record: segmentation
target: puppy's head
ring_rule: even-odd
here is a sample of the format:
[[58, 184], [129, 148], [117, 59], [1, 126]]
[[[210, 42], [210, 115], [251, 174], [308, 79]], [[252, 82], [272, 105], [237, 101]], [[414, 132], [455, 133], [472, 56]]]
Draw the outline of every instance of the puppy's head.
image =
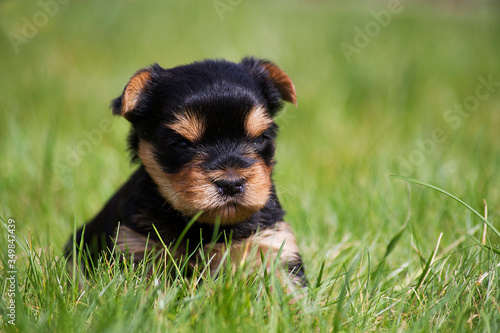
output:
[[141, 70], [132, 77], [120, 97], [112, 101], [113, 113], [124, 117], [133, 124], [129, 141], [133, 156], [140, 159], [162, 195], [173, 207], [185, 215], [192, 216], [201, 210], [200, 222], [213, 223], [219, 218], [221, 224], [230, 224], [243, 221], [264, 207], [269, 198], [272, 184], [271, 176], [275, 147], [274, 140], [278, 129], [272, 118], [280, 108], [283, 100], [296, 103], [295, 89], [288, 75], [271, 62], [246, 57], [240, 64], [224, 61], [206, 61], [165, 70], [157, 65]]

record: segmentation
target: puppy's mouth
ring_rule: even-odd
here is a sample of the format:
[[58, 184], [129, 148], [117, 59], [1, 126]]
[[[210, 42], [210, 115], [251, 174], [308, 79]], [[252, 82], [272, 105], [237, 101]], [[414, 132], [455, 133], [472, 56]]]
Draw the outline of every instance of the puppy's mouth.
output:
[[[200, 222], [214, 223], [218, 221], [222, 224], [231, 224], [240, 222], [249, 218], [258, 211], [263, 208], [269, 197], [270, 189], [263, 184], [269, 182], [265, 179], [254, 179], [250, 182], [245, 179], [220, 179], [211, 181], [211, 189], [206, 189], [204, 185], [198, 188], [200, 196], [204, 194], [206, 196], [204, 201], [194, 200], [190, 202], [191, 204], [202, 203], [198, 208], [204, 212], [199, 218]], [[196, 209], [196, 205], [192, 206]]]
[[263, 208], [269, 199], [271, 188], [271, 169], [263, 161], [257, 160], [250, 167], [237, 169], [230, 167], [226, 167], [215, 170], [210, 170], [203, 167], [203, 163], [195, 164], [190, 168], [184, 170], [184, 174], [178, 176], [182, 177], [184, 182], [174, 183], [173, 187], [177, 195], [171, 202], [175, 208], [187, 215], [193, 215], [199, 211], [204, 211], [199, 218], [199, 222], [211, 223], [232, 224], [244, 221]]
[[239, 170], [224, 169], [210, 170], [203, 167], [203, 163], [194, 161], [187, 165], [175, 174], [165, 172], [155, 157], [154, 150], [150, 145], [142, 143], [139, 150], [139, 154], [148, 173], [156, 184], [161, 195], [177, 210], [187, 216], [193, 216], [202, 211], [198, 221], [211, 224], [219, 222], [223, 225], [233, 224], [246, 220], [265, 206], [270, 196], [272, 183], [271, 178], [271, 166], [266, 165], [263, 161], [257, 160], [249, 167]]

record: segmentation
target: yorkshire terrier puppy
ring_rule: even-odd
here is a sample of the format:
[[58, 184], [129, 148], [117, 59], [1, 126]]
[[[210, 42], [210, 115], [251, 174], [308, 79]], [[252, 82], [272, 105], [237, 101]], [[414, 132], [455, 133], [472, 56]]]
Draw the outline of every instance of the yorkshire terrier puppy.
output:
[[[272, 62], [253, 58], [244, 58], [239, 64], [222, 60], [211, 60], [165, 69], [156, 64], [137, 72], [130, 80], [119, 97], [112, 101], [113, 114], [122, 116], [132, 124], [128, 142], [133, 161], [139, 164], [138, 169], [107, 203], [97, 216], [78, 231], [75, 240], [70, 240], [66, 248], [69, 257], [74, 241], [95, 258], [114, 247], [138, 261], [143, 259], [146, 251], [165, 251], [163, 244], [170, 246], [178, 242], [173, 258], [187, 257], [193, 266], [198, 265], [201, 250], [210, 258], [210, 269], [215, 270], [219, 265], [228, 246], [230, 255], [226, 259], [237, 265], [244, 262], [259, 266], [263, 264], [262, 258], [268, 256], [267, 269], [277, 257], [291, 281], [300, 287], [306, 285], [303, 266], [295, 238], [288, 223], [283, 221], [284, 213], [278, 200], [272, 178], [277, 127], [272, 119], [282, 107], [282, 100], [296, 104], [296, 94], [294, 86], [288, 75]], [[189, 221], [196, 216], [196, 220], [186, 231]], [[214, 231], [225, 236], [214, 237]]]

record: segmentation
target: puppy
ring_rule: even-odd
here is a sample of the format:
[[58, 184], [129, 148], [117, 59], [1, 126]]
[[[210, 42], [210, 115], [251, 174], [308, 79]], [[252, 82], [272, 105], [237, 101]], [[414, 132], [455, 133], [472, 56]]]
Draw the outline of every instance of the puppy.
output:
[[[299, 286], [306, 286], [303, 264], [290, 225], [283, 221], [284, 213], [278, 200], [272, 180], [277, 129], [273, 119], [285, 100], [296, 105], [296, 92], [290, 77], [272, 62], [246, 57], [239, 64], [221, 60], [208, 60], [165, 70], [157, 64], [137, 72], [130, 80], [119, 97], [112, 101], [113, 114], [122, 116], [132, 124], [128, 141], [132, 160], [140, 165], [138, 169], [107, 203], [97, 216], [78, 231], [75, 240], [70, 239], [65, 249], [69, 256], [75, 242], [89, 252], [92, 258], [97, 258], [114, 247], [123, 253], [131, 255], [136, 262], [144, 258], [145, 251], [165, 252], [165, 246], [178, 245], [170, 256], [174, 258], [186, 258], [193, 267], [199, 263], [200, 253], [208, 254], [210, 270], [214, 271], [220, 264], [229, 243], [229, 259], [238, 265], [244, 262], [257, 266], [267, 263], [269, 269], [277, 257], [293, 283]], [[224, 236], [214, 237], [216, 231]], [[195, 222], [188, 224], [195, 217]]]

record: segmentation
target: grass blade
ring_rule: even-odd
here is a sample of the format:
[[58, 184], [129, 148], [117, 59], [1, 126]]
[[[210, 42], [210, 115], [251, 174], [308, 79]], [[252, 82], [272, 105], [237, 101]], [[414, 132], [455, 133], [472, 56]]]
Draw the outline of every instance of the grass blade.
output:
[[390, 175], [390, 177], [405, 181], [419, 185], [429, 188], [446, 195], [451, 198], [463, 205], [483, 221], [500, 239], [500, 232], [495, 228], [491, 222], [486, 219], [478, 212], [466, 203], [448, 192], [440, 188], [430, 184], [422, 182], [422, 181], [397, 175]]
[[443, 233], [442, 232], [439, 236], [437, 243], [433, 252], [431, 256], [427, 262], [425, 267], [421, 275], [417, 284], [416, 291], [418, 291], [423, 284], [429, 273], [431, 267], [434, 262], [437, 252], [439, 248], [440, 242], [443, 235]]

